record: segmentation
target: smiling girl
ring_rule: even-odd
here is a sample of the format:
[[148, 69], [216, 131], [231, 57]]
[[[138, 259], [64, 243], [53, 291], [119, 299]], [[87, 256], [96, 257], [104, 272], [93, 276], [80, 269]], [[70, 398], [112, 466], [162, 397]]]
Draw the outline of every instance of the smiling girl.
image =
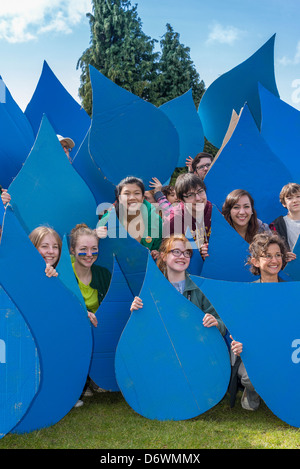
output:
[[59, 261], [61, 253], [62, 245], [62, 241], [59, 235], [53, 228], [46, 226], [39, 226], [30, 233], [29, 238], [43, 258], [46, 264], [45, 274], [49, 277], [58, 275], [55, 269]]
[[[201, 309], [204, 313], [203, 322], [204, 327], [209, 327], [216, 326], [224, 337], [226, 330], [225, 325], [211, 304], [196, 284], [191, 280], [187, 271], [193, 251], [189, 242], [184, 235], [171, 235], [170, 238], [165, 238], [162, 243], [160, 249], [160, 255], [157, 264], [158, 267], [174, 287], [186, 298]], [[143, 307], [143, 303], [141, 298], [135, 297], [131, 307], [131, 311], [139, 309]]]

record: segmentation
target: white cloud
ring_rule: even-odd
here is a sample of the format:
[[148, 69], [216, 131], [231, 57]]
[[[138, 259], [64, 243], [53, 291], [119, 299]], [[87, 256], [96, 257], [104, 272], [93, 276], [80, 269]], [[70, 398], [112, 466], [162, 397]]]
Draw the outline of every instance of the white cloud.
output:
[[25, 42], [37, 39], [38, 35], [47, 33], [52, 31], [67, 34], [71, 32], [72, 28], [85, 18], [85, 14], [92, 11], [91, 0], [8, 0], [10, 1], [0, 3], [0, 39], [5, 40], [11, 43]]
[[206, 42], [207, 44], [212, 43], [219, 43], [231, 45], [235, 42], [240, 39], [240, 38], [244, 33], [245, 32], [233, 26], [223, 26], [219, 23], [215, 23], [214, 25], [210, 27], [211, 30], [209, 34], [208, 38]]
[[284, 56], [282, 58], [278, 59], [278, 63], [281, 65], [285, 66], [290, 65], [296, 65], [300, 64], [300, 42], [299, 40], [296, 46], [296, 51], [293, 57], [291, 58]]

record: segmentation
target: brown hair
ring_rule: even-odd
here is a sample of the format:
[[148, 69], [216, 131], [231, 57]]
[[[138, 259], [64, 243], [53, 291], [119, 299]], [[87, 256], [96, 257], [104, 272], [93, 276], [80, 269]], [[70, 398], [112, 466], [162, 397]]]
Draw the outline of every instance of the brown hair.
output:
[[260, 275], [260, 269], [252, 264], [251, 259], [253, 258], [257, 259], [263, 255], [265, 255], [268, 249], [271, 244], [276, 244], [279, 246], [282, 256], [282, 269], [287, 265], [286, 256], [288, 251], [285, 243], [283, 239], [277, 234], [267, 232], [256, 234], [252, 242], [249, 247], [249, 252], [250, 254], [247, 260], [247, 264], [250, 265], [250, 271], [255, 275]]
[[73, 252], [75, 248], [79, 237], [83, 235], [87, 235], [94, 236], [96, 239], [98, 244], [99, 239], [97, 235], [95, 230], [88, 227], [86, 224], [82, 223], [83, 224], [78, 224], [71, 230], [70, 235], [70, 247]]
[[177, 241], [181, 241], [187, 246], [187, 250], [191, 251], [192, 255], [193, 254], [193, 250], [188, 239], [186, 238], [184, 234], [174, 234], [167, 238], [164, 238], [160, 246], [159, 251], [159, 255], [160, 253], [157, 263], [158, 268], [162, 271], [165, 276], [167, 277], [166, 268], [166, 262], [162, 259], [162, 255], [167, 255], [172, 249], [173, 244]]
[[201, 178], [200, 177], [193, 173], [181, 173], [177, 178], [175, 184], [175, 190], [178, 200], [179, 198], [182, 202], [184, 200], [183, 198], [184, 194], [185, 194], [192, 189], [196, 189], [195, 190], [199, 187], [205, 191], [206, 193], [206, 188], [205, 184]]
[[296, 183], [289, 183], [282, 187], [279, 197], [281, 204], [285, 206], [285, 198], [295, 194], [295, 193], [300, 192], [300, 185]]
[[223, 205], [222, 209], [222, 213], [224, 217], [231, 226], [234, 227], [231, 217], [230, 213], [232, 208], [239, 200], [243, 196], [247, 196], [249, 199], [253, 213], [249, 221], [246, 233], [245, 239], [249, 244], [253, 239], [253, 237], [257, 234], [258, 228], [258, 224], [257, 215], [256, 211], [254, 207], [254, 201], [251, 195], [245, 190], [241, 189], [237, 189], [228, 194]]
[[211, 161], [212, 163], [213, 159], [213, 155], [210, 154], [205, 152], [199, 152], [194, 158], [192, 164], [192, 168], [195, 173], [196, 171], [196, 167], [198, 163], [199, 163], [202, 158], [209, 158]]
[[45, 226], [41, 226], [37, 227], [29, 234], [29, 238], [35, 247], [38, 249], [43, 240], [46, 235], [53, 235], [58, 245], [59, 251], [59, 256], [58, 260], [53, 267], [56, 267], [60, 257], [62, 248], [62, 241], [58, 233], [52, 228], [44, 225]]

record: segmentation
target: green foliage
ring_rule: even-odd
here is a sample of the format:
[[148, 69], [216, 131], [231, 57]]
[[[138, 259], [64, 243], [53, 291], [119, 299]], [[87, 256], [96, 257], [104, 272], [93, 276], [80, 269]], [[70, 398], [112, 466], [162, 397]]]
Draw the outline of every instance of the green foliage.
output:
[[88, 13], [91, 31], [91, 37], [90, 46], [79, 59], [77, 67], [81, 66], [81, 83], [79, 91], [83, 106], [90, 116], [92, 111], [92, 94], [89, 73], [89, 63], [108, 78], [123, 88], [144, 99], [149, 99], [149, 87], [152, 81], [156, 76], [158, 53], [154, 51], [156, 41], [145, 35], [142, 30], [142, 23], [137, 14], [137, 6], [131, 7], [130, 0], [93, 0], [93, 15]]
[[109, 79], [125, 89], [157, 106], [177, 97], [192, 89], [195, 105], [197, 109], [205, 89], [204, 83], [200, 78], [190, 57], [190, 49], [179, 42], [179, 34], [174, 31], [170, 24], [165, 25], [167, 30], [160, 42], [161, 52], [154, 51], [157, 41], [143, 33], [141, 20], [138, 16], [137, 5], [132, 7], [129, 0], [93, 0], [93, 14], [88, 14], [91, 32], [90, 46], [84, 51], [77, 64], [77, 68], [81, 67], [81, 81], [79, 93], [84, 108], [90, 116], [92, 112], [92, 92], [89, 74], [89, 65], [93, 66]]

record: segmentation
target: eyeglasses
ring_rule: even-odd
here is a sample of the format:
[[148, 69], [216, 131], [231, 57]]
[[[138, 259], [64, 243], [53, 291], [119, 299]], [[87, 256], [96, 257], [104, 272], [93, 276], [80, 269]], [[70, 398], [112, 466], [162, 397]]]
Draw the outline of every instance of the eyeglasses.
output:
[[266, 256], [261, 256], [259, 257], [266, 258], [268, 260], [274, 259], [273, 258], [273, 257], [277, 260], [282, 259], [283, 257], [283, 256], [280, 252], [280, 254], [278, 253], [274, 255], [268, 254], [264, 255]]
[[211, 164], [212, 163], [209, 163], [199, 166], [196, 167], [197, 172], [198, 170], [202, 170], [208, 168], [206, 169], [210, 168]]
[[191, 258], [192, 254], [192, 251], [188, 250], [182, 251], [178, 249], [174, 249], [170, 251], [174, 256], [175, 257], [180, 257], [183, 253], [183, 256], [187, 258]]
[[201, 197], [204, 192], [204, 190], [202, 189], [200, 189], [196, 192], [191, 192], [185, 195], [183, 195], [183, 198], [188, 199], [196, 198], [196, 196]]

